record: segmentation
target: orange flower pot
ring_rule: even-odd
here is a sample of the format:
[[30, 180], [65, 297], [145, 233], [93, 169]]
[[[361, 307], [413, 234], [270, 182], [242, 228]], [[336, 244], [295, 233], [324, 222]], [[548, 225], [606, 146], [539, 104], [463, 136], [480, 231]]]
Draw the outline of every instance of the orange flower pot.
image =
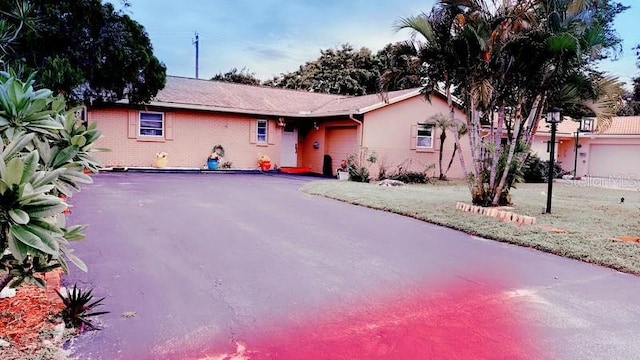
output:
[[269, 161], [262, 161], [260, 164], [260, 169], [264, 171], [266, 171], [270, 170], [271, 166], [271, 162]]

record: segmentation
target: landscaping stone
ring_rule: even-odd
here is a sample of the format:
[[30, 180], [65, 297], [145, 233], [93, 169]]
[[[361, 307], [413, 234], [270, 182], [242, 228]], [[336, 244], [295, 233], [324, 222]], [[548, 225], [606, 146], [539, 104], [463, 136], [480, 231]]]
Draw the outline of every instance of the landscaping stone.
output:
[[518, 214], [509, 210], [513, 210], [513, 207], [505, 207], [489, 208], [467, 204], [462, 202], [456, 202], [456, 209], [463, 211], [495, 218], [505, 222], [511, 222], [520, 225], [536, 225], [536, 219], [537, 218]]
[[399, 186], [406, 186], [406, 184], [404, 182], [397, 180], [386, 179], [379, 182], [378, 181], [378, 186], [392, 187]]
[[8, 288], [9, 287], [5, 288], [0, 291], [0, 299], [4, 298], [8, 298], [15, 297], [16, 295], [16, 289]]

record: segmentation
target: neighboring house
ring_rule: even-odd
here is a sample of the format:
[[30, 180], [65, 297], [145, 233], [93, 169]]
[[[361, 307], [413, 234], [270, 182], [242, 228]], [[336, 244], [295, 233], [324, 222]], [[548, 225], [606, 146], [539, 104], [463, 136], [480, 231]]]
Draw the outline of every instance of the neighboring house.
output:
[[[169, 76], [165, 87], [152, 102], [144, 105], [129, 105], [126, 100], [100, 108], [89, 108], [88, 121], [97, 123], [103, 134], [98, 147], [110, 148], [112, 152], [100, 153], [100, 157], [106, 167], [145, 167], [151, 165], [158, 151], [168, 152], [169, 166], [203, 168], [214, 144], [221, 144], [225, 149], [225, 160], [232, 162], [234, 168], [257, 168], [257, 157], [262, 154], [268, 155], [279, 167], [309, 168], [313, 173], [323, 173], [325, 154], [331, 157], [333, 174], [347, 156], [364, 147], [378, 155], [379, 161], [372, 168], [372, 175], [376, 176], [380, 163], [393, 172], [399, 165], [408, 170], [421, 171], [438, 160], [440, 130], [435, 129], [430, 118], [437, 113], [448, 113], [447, 103], [439, 93], [432, 96], [430, 104], [416, 89], [390, 92], [386, 103], [377, 95], [354, 97], [332, 95]], [[443, 165], [446, 166], [453, 150], [453, 134], [449, 134], [445, 144]], [[462, 178], [463, 174], [457, 157], [448, 175], [452, 178]], [[469, 141], [465, 138], [461, 140], [463, 153], [469, 157]], [[456, 109], [456, 117], [464, 118], [464, 114]]]
[[[613, 117], [611, 126], [603, 131], [597, 131], [597, 124], [595, 119], [587, 119], [580, 123], [567, 118], [558, 125], [556, 145], [557, 160], [563, 169], [572, 173], [576, 171], [576, 176], [581, 177], [585, 176], [635, 180], [640, 179], [640, 117], [632, 116], [628, 117]], [[543, 160], [549, 160], [548, 145], [550, 138], [550, 129], [545, 122], [541, 121], [532, 145], [533, 150]], [[576, 142], [576, 135], [579, 129], [583, 129], [577, 134], [578, 142]]]

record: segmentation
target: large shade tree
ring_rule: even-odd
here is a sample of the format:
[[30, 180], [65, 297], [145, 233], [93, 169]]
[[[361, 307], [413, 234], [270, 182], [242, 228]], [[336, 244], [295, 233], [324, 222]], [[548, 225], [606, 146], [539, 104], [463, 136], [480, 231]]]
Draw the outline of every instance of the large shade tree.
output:
[[255, 73], [251, 72], [246, 68], [238, 69], [235, 67], [224, 73], [219, 73], [213, 76], [210, 80], [215, 81], [227, 82], [240, 84], [251, 85], [260, 85], [261, 81], [255, 75]]
[[[461, 0], [440, 0], [430, 13], [402, 19], [397, 24], [398, 29], [412, 29], [413, 42], [421, 59], [426, 66], [427, 82], [424, 92], [428, 94], [437, 88], [447, 93], [452, 117], [456, 94], [467, 114], [466, 124], [473, 161], [468, 171], [463, 161], [463, 169], [469, 176], [469, 184], [473, 203], [481, 205], [500, 205], [510, 203], [509, 190], [517, 179], [538, 125], [547, 109], [552, 106], [561, 106], [565, 115], [577, 117], [588, 115], [598, 117], [600, 126], [605, 128], [613, 116], [621, 89], [617, 79], [594, 71], [595, 62], [613, 54], [619, 49], [620, 41], [611, 26], [612, 19], [625, 8], [621, 4], [604, 0], [537, 0], [515, 1]], [[454, 131], [456, 145], [459, 149], [459, 133]]]
[[[57, 1], [37, 0], [22, 1], [0, 0], [0, 35], [6, 33], [9, 38], [8, 46], [2, 48], [3, 60], [14, 68], [23, 68], [25, 74], [37, 69], [39, 83], [59, 93], [64, 93], [69, 101], [91, 103], [113, 101], [126, 98], [133, 102], [147, 102], [165, 85], [166, 67], [154, 56], [152, 46], [144, 27], [122, 12], [115, 10], [112, 4], [96, 0], [61, 0]], [[10, 39], [14, 34], [16, 39]]]
[[[407, 43], [388, 44], [376, 53], [365, 47], [358, 49], [348, 44], [344, 44], [339, 47], [322, 50], [319, 57], [300, 66], [297, 70], [282, 74], [266, 81], [264, 85], [324, 93], [346, 95], [362, 95], [379, 93], [381, 85], [384, 91], [400, 90], [421, 87], [424, 77], [424, 69], [417, 56], [415, 49]], [[384, 82], [379, 81], [382, 76]]]

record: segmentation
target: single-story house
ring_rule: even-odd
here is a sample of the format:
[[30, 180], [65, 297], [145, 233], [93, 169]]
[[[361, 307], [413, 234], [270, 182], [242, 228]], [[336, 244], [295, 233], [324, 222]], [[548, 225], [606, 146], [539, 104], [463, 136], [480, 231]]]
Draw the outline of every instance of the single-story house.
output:
[[[579, 122], [567, 118], [557, 126], [556, 139], [556, 146], [557, 161], [564, 170], [573, 173], [575, 170], [577, 178], [585, 176], [635, 180], [640, 180], [640, 116], [627, 116], [625, 117], [614, 117], [610, 126], [602, 131], [597, 131], [597, 119], [584, 119]], [[549, 160], [550, 127], [541, 120], [531, 148], [543, 160]]]
[[[335, 173], [341, 162], [364, 147], [378, 156], [378, 161], [370, 171], [375, 178], [381, 165], [392, 171], [401, 166], [405, 169], [419, 171], [438, 162], [440, 130], [435, 127], [430, 117], [439, 113], [448, 114], [446, 99], [440, 94], [434, 94], [428, 103], [418, 89], [390, 92], [385, 102], [376, 94], [356, 97], [333, 95], [169, 76], [165, 87], [149, 104], [133, 105], [125, 101], [88, 109], [88, 121], [97, 123], [103, 134], [97, 146], [112, 150], [98, 155], [106, 167], [146, 167], [152, 165], [157, 152], [167, 152], [168, 166], [203, 168], [214, 144], [221, 144], [225, 150], [225, 160], [231, 162], [233, 168], [256, 168], [259, 155], [267, 155], [277, 167], [307, 168], [316, 173], [322, 173], [327, 154], [331, 159], [330, 169]], [[444, 167], [452, 155], [454, 135], [450, 132], [444, 146]], [[460, 179], [464, 175], [456, 158], [447, 176]], [[469, 139], [461, 139], [462, 151], [469, 159]], [[464, 118], [462, 111], [456, 109], [456, 117]]]

